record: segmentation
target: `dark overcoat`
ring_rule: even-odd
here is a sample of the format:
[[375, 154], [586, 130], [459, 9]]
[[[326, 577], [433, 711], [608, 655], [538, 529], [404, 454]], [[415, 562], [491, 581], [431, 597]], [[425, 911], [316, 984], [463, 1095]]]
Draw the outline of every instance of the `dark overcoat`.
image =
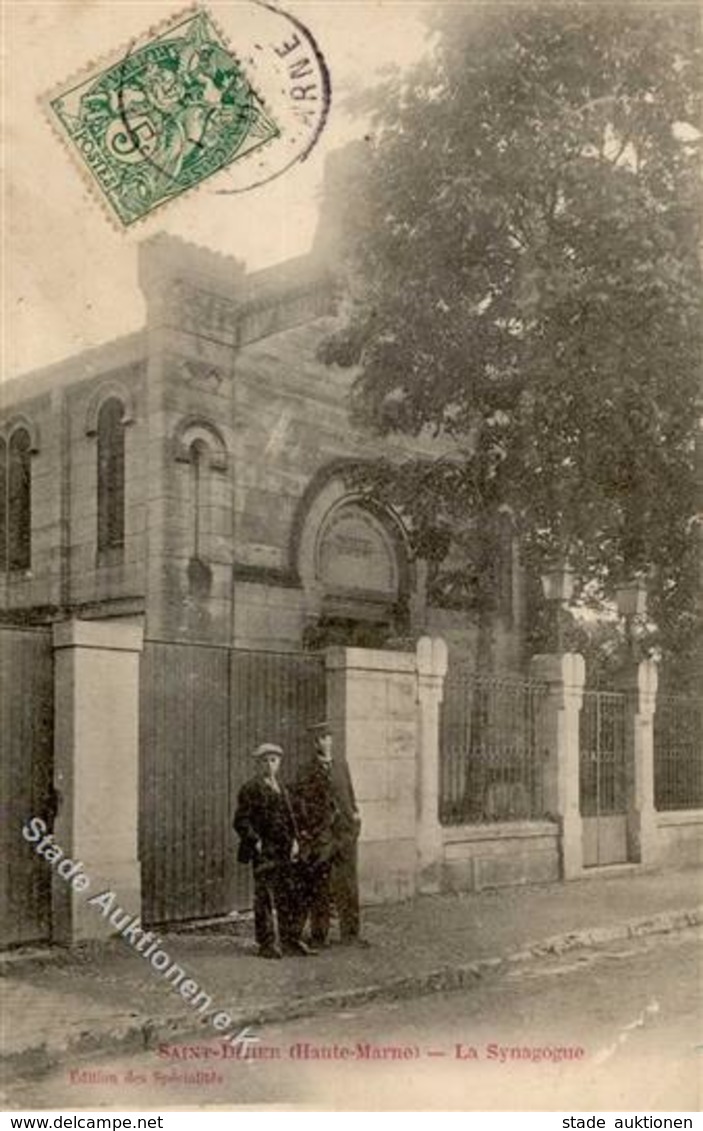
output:
[[358, 822], [354, 792], [349, 771], [345, 762], [335, 760], [328, 769], [315, 758], [304, 769], [297, 779], [294, 791], [294, 803], [301, 835], [301, 851], [304, 859], [321, 862], [331, 861], [342, 843], [358, 835]]
[[[284, 862], [290, 861], [293, 842], [297, 837], [297, 828], [291, 800], [285, 786], [280, 783], [278, 792], [260, 778], [254, 778], [244, 784], [239, 792], [236, 812], [234, 818], [234, 828], [240, 838], [240, 844], [238, 858], [241, 863], [256, 862], [258, 857], [261, 861]], [[262, 849], [257, 852], [257, 844], [260, 840]]]

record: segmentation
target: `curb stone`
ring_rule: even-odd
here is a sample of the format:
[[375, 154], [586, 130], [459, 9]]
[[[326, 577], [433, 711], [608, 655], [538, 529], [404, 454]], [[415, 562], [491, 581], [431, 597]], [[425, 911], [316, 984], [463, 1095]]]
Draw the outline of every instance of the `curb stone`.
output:
[[[233, 1027], [239, 1029], [309, 1017], [327, 1010], [356, 1006], [379, 1000], [389, 1000], [462, 989], [511, 965], [630, 938], [640, 938], [655, 934], [665, 934], [703, 924], [703, 904], [695, 908], [661, 914], [605, 927], [583, 929], [529, 944], [518, 951], [477, 960], [467, 964], [449, 965], [409, 976], [392, 977], [376, 983], [246, 1007], [230, 1011]], [[180, 1014], [165, 1018], [139, 1017], [117, 1026], [79, 1030], [53, 1045], [43, 1042], [0, 1055], [0, 1061], [5, 1077], [11, 1070], [20, 1075], [25, 1071], [45, 1071], [71, 1059], [94, 1053], [141, 1051], [187, 1036], [194, 1037], [206, 1028], [208, 1041], [213, 1039], [213, 1032], [204, 1020], [198, 1028], [189, 1015]]]

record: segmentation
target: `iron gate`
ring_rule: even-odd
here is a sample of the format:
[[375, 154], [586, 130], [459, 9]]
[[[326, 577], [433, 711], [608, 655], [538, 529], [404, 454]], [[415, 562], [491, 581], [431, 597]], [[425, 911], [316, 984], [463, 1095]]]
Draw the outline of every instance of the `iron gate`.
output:
[[0, 871], [0, 945], [5, 946], [44, 941], [50, 937], [51, 871], [22, 836], [22, 827], [29, 818], [39, 815], [50, 827], [53, 821], [53, 658], [51, 629], [0, 627], [0, 771], [2, 806], [0, 829], [2, 864]]
[[228, 649], [180, 643], [146, 642], [142, 653], [140, 685], [140, 803], [139, 826], [143, 920], [149, 924], [206, 917], [227, 912], [227, 871], [230, 848], [228, 830], [229, 808], [228, 773], [229, 749], [229, 653]]
[[249, 652], [208, 645], [146, 641], [141, 666], [140, 756], [140, 855], [142, 866], [143, 920], [150, 924], [214, 917], [251, 906], [250, 870], [236, 863], [236, 838], [230, 826], [239, 788], [252, 772], [251, 752], [262, 740], [279, 742], [286, 751], [281, 774], [290, 781], [309, 743], [308, 726], [325, 715], [325, 673], [323, 657], [310, 653], [273, 653]]
[[439, 816], [442, 825], [538, 819], [544, 816], [544, 788], [543, 773], [546, 757], [544, 728], [547, 699], [547, 685], [515, 678], [482, 677], [458, 667], [448, 671], [440, 717], [440, 765]]
[[584, 867], [625, 862], [627, 857], [626, 818], [627, 796], [625, 745], [625, 697], [623, 693], [603, 691], [585, 691], [580, 721], [580, 810], [583, 822], [583, 853]]

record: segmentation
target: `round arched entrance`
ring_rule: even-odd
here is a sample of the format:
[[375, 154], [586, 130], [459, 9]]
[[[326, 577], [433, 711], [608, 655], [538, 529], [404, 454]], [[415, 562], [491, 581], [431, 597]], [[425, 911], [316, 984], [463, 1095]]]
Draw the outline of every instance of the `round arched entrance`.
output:
[[304, 524], [299, 550], [299, 570], [306, 594], [307, 618], [304, 639], [305, 647], [319, 648], [334, 644], [362, 647], [382, 647], [388, 639], [407, 631], [407, 614], [410, 573], [404, 533], [397, 517], [363, 497], [349, 493], [342, 482], [336, 480], [327, 484], [311, 505]]

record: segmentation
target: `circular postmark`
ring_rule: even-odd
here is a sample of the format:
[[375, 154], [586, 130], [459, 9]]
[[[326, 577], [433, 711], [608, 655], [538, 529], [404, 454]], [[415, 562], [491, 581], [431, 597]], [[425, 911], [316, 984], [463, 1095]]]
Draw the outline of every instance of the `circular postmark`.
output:
[[[298, 19], [261, 0], [256, 0], [256, 8], [267, 13], [269, 38], [265, 44], [257, 42], [247, 60], [257, 83], [265, 91], [274, 116], [278, 115], [282, 125], [281, 144], [272, 145], [253, 162], [250, 170], [230, 170], [230, 183], [214, 190], [220, 192], [237, 192], [257, 187], [281, 175], [297, 163], [305, 161], [315, 146], [325, 126], [331, 103], [331, 80], [323, 54], [309, 29]], [[258, 179], [249, 182], [249, 173]]]
[[[139, 112], [133, 117], [126, 99], [130, 81], [125, 75], [135, 54], [130, 48], [116, 88], [120, 122], [112, 124], [124, 150], [121, 159], [150, 166], [152, 175], [179, 188], [184, 173], [200, 179], [223, 167], [227, 175], [211, 190], [220, 194], [243, 192], [265, 184], [307, 158], [323, 130], [330, 104], [331, 84], [326, 62], [311, 32], [299, 19], [262, 0], [250, 0], [249, 5], [236, 5], [236, 41], [233, 47], [225, 29], [229, 22], [226, 13], [218, 13], [219, 28], [204, 8], [197, 8], [193, 23], [198, 28], [196, 37], [189, 26], [179, 28], [187, 56], [182, 79], [173, 71], [174, 50], [164, 56], [164, 43], [146, 45], [141, 52], [144, 65], [140, 80], [158, 111], [169, 116], [161, 146]], [[197, 94], [206, 94], [209, 86], [209, 103]], [[205, 87], [194, 95], [198, 83]], [[240, 163], [238, 156], [249, 158]]]
[[111, 63], [91, 70], [88, 76], [49, 103], [80, 158], [86, 164], [125, 227], [170, 200], [218, 175], [211, 191], [236, 194], [267, 183], [308, 157], [324, 127], [330, 104], [330, 77], [324, 58], [310, 31], [295, 17], [262, 0], [218, 6], [217, 20], [199, 4], [135, 41]]

